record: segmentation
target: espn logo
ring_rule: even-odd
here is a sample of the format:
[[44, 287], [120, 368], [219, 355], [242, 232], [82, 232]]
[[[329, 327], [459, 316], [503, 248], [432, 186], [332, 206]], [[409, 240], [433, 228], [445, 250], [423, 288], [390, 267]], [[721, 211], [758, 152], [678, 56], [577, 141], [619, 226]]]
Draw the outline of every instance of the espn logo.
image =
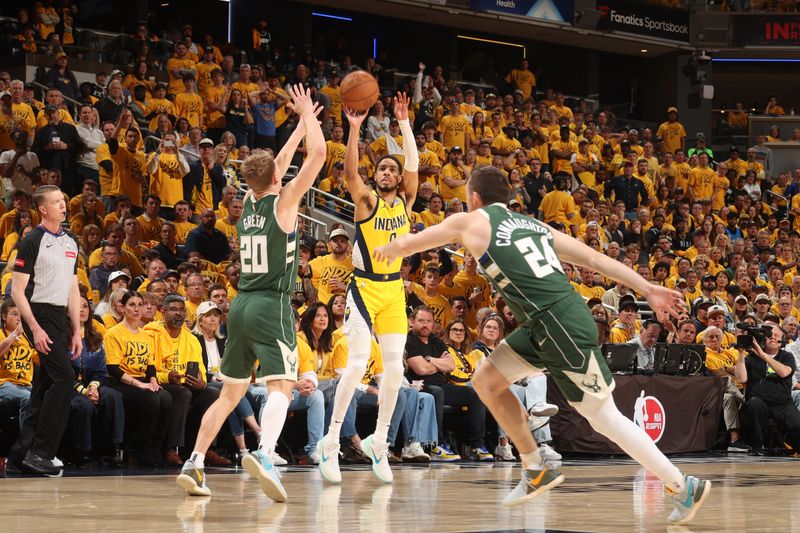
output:
[[23, 267], [25, 266], [25, 262], [24, 259], [17, 258], [14, 263], [16, 267]]

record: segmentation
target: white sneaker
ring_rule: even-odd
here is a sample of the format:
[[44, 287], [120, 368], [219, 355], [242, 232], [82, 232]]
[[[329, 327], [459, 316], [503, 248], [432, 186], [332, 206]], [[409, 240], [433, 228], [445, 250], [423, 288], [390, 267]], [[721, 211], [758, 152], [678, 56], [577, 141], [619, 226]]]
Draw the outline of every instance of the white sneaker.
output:
[[385, 483], [393, 483], [393, 474], [390, 467], [388, 457], [389, 452], [388, 447], [388, 443], [379, 443], [373, 440], [375, 436], [371, 435], [362, 440], [361, 444], [362, 450], [367, 457], [372, 461], [372, 469], [377, 478]]
[[533, 432], [539, 429], [549, 423], [549, 417], [545, 416], [540, 416], [529, 414], [527, 423], [530, 431]]
[[260, 450], [256, 450], [243, 458], [242, 463], [243, 468], [253, 477], [259, 480], [261, 488], [265, 495], [274, 501], [281, 503], [286, 502], [288, 495], [280, 480], [281, 477], [272, 461], [271, 457]]
[[502, 461], [507, 461], [512, 462], [517, 460], [513, 454], [511, 445], [509, 444], [504, 445], [498, 444], [494, 451], [494, 455], [497, 460]]
[[556, 415], [560, 411], [557, 405], [546, 403], [538, 403], [529, 408], [529, 414], [536, 416], [544, 416], [548, 417]]
[[64, 466], [63, 462], [57, 457], [55, 455], [52, 459], [52, 462], [55, 467], [59, 468], [63, 468]]
[[401, 459], [405, 462], [415, 462], [419, 463], [424, 462], [430, 462], [431, 459], [429, 455], [425, 453], [419, 442], [413, 442], [402, 448]]
[[288, 464], [288, 461], [281, 456], [274, 450], [270, 453], [270, 457], [272, 460], [274, 465], [277, 466], [284, 466]]
[[539, 452], [541, 457], [543, 461], [558, 461], [562, 460], [562, 455], [553, 449], [548, 443], [543, 443], [539, 445]]
[[309, 462], [317, 466], [320, 462], [320, 455], [316, 449], [315, 450], [309, 453], [308, 454], [308, 458]]
[[339, 484], [342, 479], [339, 467], [339, 461], [340, 447], [338, 439], [335, 440], [326, 435], [318, 442], [316, 451], [320, 459], [318, 464], [319, 470], [324, 479], [330, 483]]

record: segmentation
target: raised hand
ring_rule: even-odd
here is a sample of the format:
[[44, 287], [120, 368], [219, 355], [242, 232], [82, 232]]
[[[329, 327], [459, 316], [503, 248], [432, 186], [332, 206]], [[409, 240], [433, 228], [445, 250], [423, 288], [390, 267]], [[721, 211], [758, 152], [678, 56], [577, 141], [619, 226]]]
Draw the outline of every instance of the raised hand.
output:
[[356, 111], [348, 108], [344, 108], [344, 112], [352, 128], [353, 127], [359, 128], [367, 116], [367, 111], [362, 112]]
[[394, 115], [397, 120], [405, 120], [409, 119], [408, 108], [410, 100], [405, 92], [398, 92], [396, 97], [394, 99]]
[[316, 114], [316, 107], [310, 96], [310, 90], [299, 84], [295, 84], [288, 90], [292, 101], [286, 104], [298, 115], [311, 114]]

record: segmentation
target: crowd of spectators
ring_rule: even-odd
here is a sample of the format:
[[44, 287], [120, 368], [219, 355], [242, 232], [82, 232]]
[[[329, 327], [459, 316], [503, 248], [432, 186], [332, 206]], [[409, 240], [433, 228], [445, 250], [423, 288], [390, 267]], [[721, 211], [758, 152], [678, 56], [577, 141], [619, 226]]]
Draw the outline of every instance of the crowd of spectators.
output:
[[[0, 291], [7, 295], [17, 244], [40, 218], [31, 205], [31, 192], [42, 183], [61, 186], [69, 205], [69, 227], [81, 244], [78, 276], [82, 288], [84, 352], [75, 359], [75, 395], [65, 451], [76, 464], [93, 454], [121, 464], [125, 448], [140, 465], [179, 465], [205, 409], [219, 393], [228, 305], [237, 293], [239, 266], [236, 224], [242, 212], [240, 163], [254, 148], [278, 152], [298, 124], [288, 104], [286, 84], [304, 83], [323, 107], [320, 117], [327, 140], [327, 158], [318, 182], [317, 204], [346, 220], [347, 189], [342, 178], [345, 134], [339, 82], [356, 67], [347, 56], [308, 61], [276, 47], [262, 20], [253, 29], [251, 62], [237, 65], [212, 42], [196, 45], [181, 39], [165, 62], [168, 83], [155, 82], [144, 59], [130, 72], [98, 73], [95, 82], [75, 87], [67, 55], [57, 53], [46, 93], [0, 72], [0, 202], [3, 273]], [[562, 92], [548, 88], [540, 93], [527, 61], [519, 63], [495, 92], [461, 85], [448, 78], [441, 67], [419, 64], [418, 74], [381, 95], [361, 133], [359, 175], [371, 185], [376, 159], [387, 153], [402, 158], [402, 138], [390, 104], [393, 89], [413, 95], [410, 113], [420, 157], [418, 198], [413, 207], [412, 231], [422, 231], [465, 208], [467, 183], [474, 168], [490, 164], [506, 172], [515, 193], [508, 208], [534, 216], [636, 270], [642, 277], [684, 293], [688, 311], [677, 321], [642, 323], [636, 294], [586, 268], [562, 267], [595, 316], [599, 342], [635, 342], [647, 353], [656, 341], [706, 344], [708, 371], [729, 379], [723, 430], [730, 436], [730, 450], [763, 453], [766, 419], [777, 419], [795, 450], [800, 414], [785, 407], [800, 403], [800, 388], [794, 378], [800, 299], [797, 255], [800, 242], [800, 168], [792, 174], [774, 173], [766, 134], [742, 156], [735, 145], [723, 156], [715, 155], [700, 135], [688, 140], [676, 107], [665, 108], [665, 121], [652, 130], [616, 127], [606, 111], [590, 112], [582, 101], [570, 106]], [[468, 414], [463, 442], [476, 460], [514, 460], [511, 444], [499, 427], [493, 456], [487, 450], [487, 413], [469, 383], [475, 368], [517, 324], [507, 305], [493, 294], [474, 257], [455, 245], [404, 259], [402, 270], [410, 312], [406, 378], [390, 431], [395, 461], [459, 460], [450, 435], [462, 410]], [[346, 365], [347, 349], [342, 333], [345, 289], [352, 269], [350, 235], [337, 225], [325, 239], [317, 241], [298, 218], [300, 267], [292, 298], [297, 315], [300, 369], [291, 409], [306, 411], [308, 462], [318, 461], [313, 451], [330, 417], [336, 380]], [[15, 304], [7, 297], [0, 309], [0, 398], [23, 418], [36, 355], [21, 330]], [[356, 419], [375, 405], [382, 369], [378, 344], [342, 430], [346, 461], [368, 462], [361, 452]], [[533, 374], [514, 389], [529, 414], [529, 427], [549, 459], [558, 459], [547, 422], [555, 409], [546, 402], [545, 375]], [[255, 384], [228, 421], [235, 446], [205, 456], [209, 464], [229, 465], [247, 446], [246, 435], [260, 433], [257, 415], [267, 391]], [[734, 350], [737, 323], [776, 325], [774, 339], [748, 354]], [[384, 69], [371, 60], [366, 67], [380, 80]]]

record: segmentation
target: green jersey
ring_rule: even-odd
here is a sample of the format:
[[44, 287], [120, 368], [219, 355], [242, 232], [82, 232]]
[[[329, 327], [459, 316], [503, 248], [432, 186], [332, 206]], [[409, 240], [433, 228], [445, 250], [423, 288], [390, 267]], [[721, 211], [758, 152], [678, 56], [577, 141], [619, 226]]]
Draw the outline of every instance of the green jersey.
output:
[[282, 293], [291, 293], [296, 282], [298, 249], [296, 245], [296, 230], [288, 234], [279, 226], [276, 216], [277, 195], [271, 194], [256, 200], [253, 196], [245, 201], [241, 218], [237, 223], [241, 261], [240, 279], [238, 285], [238, 291], [260, 291], [264, 290]]
[[538, 220], [508, 210], [505, 205], [497, 203], [478, 210], [491, 223], [491, 239], [487, 250], [478, 261], [483, 270], [520, 322], [536, 317], [543, 311], [574, 292], [573, 288], [564, 274], [559, 259], [552, 246], [553, 238], [551, 228]]

